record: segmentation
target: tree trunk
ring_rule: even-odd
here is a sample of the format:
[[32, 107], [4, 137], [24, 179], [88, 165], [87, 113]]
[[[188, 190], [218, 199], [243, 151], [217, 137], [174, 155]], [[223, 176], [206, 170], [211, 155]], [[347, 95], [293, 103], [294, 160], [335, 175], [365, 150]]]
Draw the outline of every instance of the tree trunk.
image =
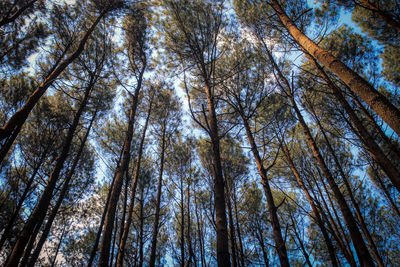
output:
[[220, 154], [220, 140], [219, 138], [217, 120], [215, 110], [214, 97], [208, 82], [205, 83], [205, 91], [207, 98], [209, 117], [208, 121], [209, 129], [209, 133], [212, 145], [212, 160], [213, 166], [214, 188], [214, 198], [216, 213], [217, 250], [217, 261], [219, 267], [227, 267], [231, 265], [230, 262], [228, 236], [226, 212], [225, 194], [225, 190]]
[[3, 18], [0, 22], [0, 28], [16, 20], [23, 12], [29, 8], [31, 8], [36, 1], [37, 3], [37, 0], [31, 0], [23, 6], [21, 7], [10, 16], [10, 14], [13, 8], [8, 12], [7, 16]]
[[382, 10], [378, 7], [372, 3], [368, 0], [360, 0], [360, 6], [361, 6], [371, 11], [380, 17], [380, 18], [391, 26], [399, 32], [400, 32], [400, 22], [396, 21], [389, 13]]
[[65, 68], [77, 58], [78, 58], [84, 49], [85, 44], [92, 33], [95, 29], [97, 25], [100, 21], [106, 14], [108, 10], [105, 10], [97, 17], [95, 21], [81, 39], [77, 48], [72, 54], [58, 65], [45, 79], [39, 86], [29, 97], [25, 104], [16, 112], [12, 116], [6, 123], [4, 126], [0, 127], [0, 140], [3, 140], [12, 135], [15, 130], [18, 133], [28, 117], [31, 111], [38, 102], [41, 97], [52, 84], [57, 77], [63, 72]]
[[128, 210], [128, 216], [125, 224], [122, 231], [122, 236], [118, 251], [117, 258], [116, 267], [123, 267], [123, 261], [125, 249], [126, 244], [129, 233], [130, 226], [132, 223], [134, 203], [135, 203], [135, 197], [137, 185], [138, 181], [143, 150], [146, 134], [152, 107], [152, 99], [151, 99], [143, 131], [139, 147], [136, 164], [135, 171], [131, 188], [130, 203]]
[[28, 264], [28, 266], [34, 266], [39, 256], [43, 246], [50, 232], [53, 222], [64, 199], [67, 194], [69, 189], [69, 185], [74, 173], [77, 166], [79, 162], [88, 137], [97, 114], [97, 109], [93, 115], [89, 125], [83, 138], [77, 154], [75, 158], [72, 166], [64, 182], [63, 186], [61, 190], [55, 206], [53, 208], [40, 238], [32, 255]]
[[237, 203], [236, 193], [236, 189], [234, 186], [233, 197], [234, 209], [235, 215], [236, 227], [239, 244], [240, 259], [241, 267], [245, 267], [244, 258], [243, 246], [241, 234], [239, 222], [238, 216]]
[[[108, 208], [111, 195], [112, 188], [114, 184], [115, 180], [115, 174], [114, 174], [110, 187], [107, 197], [107, 198], [102, 215], [100, 222], [99, 228], [97, 232], [96, 238], [92, 249], [88, 263], [88, 267], [91, 267], [95, 258], [102, 231], [105, 219], [105, 216]], [[122, 149], [118, 160], [117, 165], [119, 165], [122, 157], [122, 151], [123, 153]]]
[[296, 230], [296, 226], [297, 227], [293, 218], [292, 214], [290, 214], [291, 224], [292, 222], [293, 231], [295, 235], [295, 237], [298, 241], [300, 246], [301, 251], [302, 251], [305, 258], [306, 262], [309, 267], [312, 267], [309, 256], [305, 248], [301, 238], [300, 237]]
[[261, 182], [263, 187], [267, 202], [268, 209], [273, 230], [273, 236], [279, 258], [281, 266], [290, 266], [289, 263], [286, 247], [282, 235], [280, 223], [277, 214], [277, 208], [275, 204], [269, 184], [266, 172], [261, 158], [259, 154], [258, 149], [253, 137], [250, 127], [246, 118], [241, 110], [240, 114], [246, 133], [248, 141], [250, 144], [253, 155], [257, 164], [257, 168], [261, 178]]
[[358, 204], [354, 196], [346, 175], [338, 158], [337, 157], [335, 152], [331, 145], [329, 140], [319, 120], [313, 110], [313, 114], [318, 125], [321, 131], [328, 148], [332, 156], [342, 178], [349, 195], [351, 201], [355, 209], [356, 215], [358, 219], [361, 229], [365, 236], [367, 240], [373, 256], [378, 266], [383, 267], [384, 265], [382, 259], [380, 255], [373, 239], [368, 229]]
[[320, 74], [328, 85], [339, 102], [349, 116], [351, 120], [356, 128], [362, 142], [366, 147], [368, 152], [374, 159], [386, 174], [396, 188], [400, 193], [400, 173], [397, 169], [386, 156], [368, 132], [354, 111], [341, 92], [339, 88], [336, 87], [328, 76], [321, 67], [310, 55], [306, 53], [306, 54], [317, 69]]
[[26, 199], [31, 188], [35, 177], [38, 172], [40, 167], [42, 164], [44, 159], [47, 155], [47, 151], [44, 151], [42, 154], [38, 163], [35, 167], [31, 176], [18, 203], [16, 208], [13, 213], [6, 226], [4, 229], [3, 234], [0, 240], [0, 251], [3, 246], [5, 242], [9, 237], [9, 235], [12, 231], [12, 229], [23, 204]]
[[139, 221], [140, 219], [139, 228], [139, 267], [143, 267], [143, 262], [144, 258], [143, 253], [144, 239], [143, 241], [144, 232], [144, 228], [143, 230], [144, 224], [144, 205], [143, 188], [141, 188], [141, 196], [139, 205], [140, 207]]
[[292, 20], [287, 16], [285, 12], [279, 4], [277, 0], [270, 0], [271, 5], [280, 19], [282, 23], [287, 29], [297, 43], [311, 55], [319, 61], [326, 67], [334, 73], [352, 90], [366, 103], [400, 136], [400, 110], [394, 106], [391, 102], [364, 79], [344, 64], [338, 59], [317, 45], [298, 29]]
[[315, 219], [317, 224], [320, 228], [325, 241], [332, 264], [332, 266], [338, 266], [338, 263], [336, 259], [336, 255], [335, 250], [327, 231], [321, 218], [321, 216], [312, 198], [304, 184], [296, 167], [290, 155], [290, 153], [284, 140], [281, 140], [283, 149], [284, 155], [297, 181], [301, 188], [304, 192], [309, 203], [311, 207], [315, 217], [313, 218]]
[[227, 193], [226, 196], [228, 212], [229, 228], [230, 239], [232, 258], [232, 265], [233, 267], [237, 267], [238, 265], [237, 260], [237, 256], [235, 230], [232, 208], [231, 197], [231, 192], [232, 182], [227, 181], [226, 184]]
[[[365, 264], [365, 266], [373, 266], [372, 259], [369, 253], [361, 234], [360, 233], [357, 224], [349, 207], [345, 199], [326, 164], [312, 135], [299, 109], [298, 108], [292, 93], [292, 89], [288, 81], [282, 73], [279, 67], [276, 63], [270, 51], [267, 49], [267, 55], [273, 65], [274, 68], [277, 72], [279, 78], [285, 85], [280, 84], [281, 88], [287, 95], [298, 119], [315, 158], [333, 192], [344, 218], [355, 248], [358, 257], [361, 264]], [[275, 0], [271, 0], [274, 4], [274, 10], [278, 5]]]
[[134, 94], [131, 98], [131, 106], [129, 114], [128, 124], [128, 128], [125, 137], [123, 148], [123, 154], [121, 162], [117, 167], [115, 173], [115, 181], [114, 186], [109, 190], [112, 190], [110, 198], [110, 202], [107, 211], [105, 221], [103, 234], [101, 242], [99, 266], [104, 267], [108, 266], [110, 251], [113, 228], [115, 217], [116, 210], [119, 198], [120, 193], [122, 188], [123, 180], [124, 173], [129, 169], [129, 165], [131, 149], [131, 144], [133, 136], [133, 131], [136, 111], [138, 104], [138, 98], [142, 83], [143, 79], [143, 75], [145, 70], [145, 66], [143, 66], [139, 74], [138, 82]]
[[69, 129], [60, 154], [57, 159], [56, 164], [48, 180], [48, 182], [37, 205], [25, 225], [19, 236], [7, 261], [5, 266], [10, 267], [17, 266], [20, 259], [21, 259], [30, 236], [36, 225], [41, 226], [53, 196], [53, 192], [56, 186], [61, 171], [67, 158], [72, 142], [73, 138], [81, 116], [88, 102], [91, 90], [94, 84], [94, 78], [93, 76], [85, 91], [84, 97]]
[[159, 229], [159, 222], [160, 212], [161, 200], [162, 186], [162, 182], [164, 167], [164, 161], [166, 142], [166, 125], [163, 125], [162, 132], [161, 148], [160, 163], [160, 167], [158, 180], [157, 195], [156, 199], [155, 216], [153, 227], [151, 246], [151, 251], [149, 265], [151, 267], [155, 267], [156, 255], [157, 237]]

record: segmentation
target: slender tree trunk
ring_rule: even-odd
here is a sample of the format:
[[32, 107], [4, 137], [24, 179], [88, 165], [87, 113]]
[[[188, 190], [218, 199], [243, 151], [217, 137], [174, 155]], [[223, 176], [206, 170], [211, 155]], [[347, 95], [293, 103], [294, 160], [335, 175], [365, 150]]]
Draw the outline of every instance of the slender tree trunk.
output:
[[191, 192], [192, 172], [192, 164], [191, 159], [190, 157], [189, 181], [188, 180], [187, 195], [187, 226], [187, 241], [188, 245], [189, 257], [187, 264], [188, 267], [190, 267], [193, 259], [195, 267], [197, 267], [197, 263], [196, 256], [193, 250], [192, 244], [191, 231], [192, 231], [191, 224], [191, 214], [190, 209], [191, 205], [191, 197], [190, 190]]
[[198, 211], [198, 202], [196, 196], [196, 194], [194, 194], [195, 212], [197, 226], [197, 230], [199, 242], [200, 250], [201, 263], [201, 267], [205, 267], [206, 266], [205, 261], [203, 250], [203, 237], [201, 229], [200, 221]]
[[243, 246], [241, 234], [239, 222], [238, 215], [237, 204], [236, 189], [234, 186], [233, 191], [233, 198], [235, 217], [237, 234], [239, 243], [240, 260], [241, 266], [241, 267], [245, 267], [244, 258]]
[[112, 190], [109, 204], [106, 215], [103, 234], [101, 242], [99, 266], [104, 267], [108, 266], [110, 251], [113, 228], [115, 217], [116, 210], [119, 198], [120, 193], [122, 188], [123, 180], [124, 173], [129, 169], [129, 165], [131, 148], [131, 144], [133, 136], [133, 131], [136, 111], [138, 103], [138, 98], [141, 87], [142, 86], [143, 76], [145, 70], [145, 66], [143, 66], [139, 74], [138, 82], [134, 94], [131, 98], [131, 106], [129, 114], [128, 124], [128, 128], [125, 137], [123, 148], [123, 154], [121, 162], [117, 167], [115, 173], [115, 181], [114, 186], [109, 190]]
[[137, 266], [142, 267], [143, 265], [143, 258], [144, 260], [143, 251], [144, 242], [143, 239], [144, 231], [143, 227], [144, 225], [144, 201], [143, 192], [143, 188], [142, 186], [140, 193], [141, 191], [141, 196], [139, 206], [140, 206], [139, 221], [139, 265]]
[[349, 116], [352, 122], [356, 128], [362, 142], [366, 147], [368, 152], [374, 159], [386, 174], [396, 188], [400, 193], [400, 173], [396, 167], [394, 166], [368, 132], [354, 111], [341, 92], [339, 88], [336, 87], [328, 76], [321, 67], [310, 55], [306, 53], [306, 54], [317, 69], [325, 81], [328, 85], [339, 102]]
[[80, 118], [88, 102], [91, 90], [94, 84], [94, 78], [93, 76], [86, 89], [84, 97], [69, 129], [60, 154], [57, 159], [56, 164], [48, 180], [48, 184], [46, 186], [38, 203], [29, 218], [19, 236], [7, 261], [5, 266], [13, 267], [18, 265], [18, 263], [22, 256], [32, 232], [36, 225], [41, 226], [53, 196], [53, 192], [56, 186], [61, 170], [63, 169], [64, 163], [67, 158], [77, 126], [78, 126]]
[[364, 79], [344, 64], [337, 58], [317, 45], [298, 29], [294, 23], [287, 15], [280, 5], [277, 0], [270, 0], [271, 5], [280, 19], [282, 23], [287, 29], [295, 41], [310, 54], [335, 74], [366, 103], [400, 136], [400, 110], [394, 106], [391, 102]]
[[0, 251], [3, 246], [6, 240], [8, 239], [18, 215], [19, 214], [23, 204], [26, 199], [31, 188], [34, 180], [44, 159], [47, 155], [47, 151], [46, 151], [44, 152], [43, 152], [38, 163], [35, 167], [31, 176], [18, 203], [16, 208], [10, 218], [5, 228], [4, 229], [3, 234], [0, 240]]
[[68, 192], [69, 188], [70, 182], [74, 174], [75, 170], [78, 165], [88, 137], [97, 114], [97, 109], [93, 115], [89, 125], [83, 138], [77, 154], [75, 158], [72, 166], [65, 180], [56, 203], [51, 212], [44, 229], [36, 247], [29, 261], [28, 266], [34, 266], [39, 256], [43, 246], [49, 234], [54, 220], [64, 199]]
[[100, 21], [106, 14], [108, 10], [104, 10], [96, 19], [95, 21], [81, 39], [77, 48], [72, 54], [58, 65], [45, 79], [39, 86], [29, 97], [25, 104], [18, 111], [14, 113], [4, 126], [0, 127], [0, 140], [3, 140], [7, 138], [12, 135], [14, 131], [20, 132], [21, 127], [25, 122], [34, 106], [38, 103], [41, 97], [52, 84], [57, 77], [63, 72], [65, 68], [77, 58], [78, 58], [84, 49], [85, 44], [92, 33], [95, 29], [97, 25]]
[[315, 205], [313, 200], [308, 190], [304, 184], [296, 167], [290, 155], [290, 153], [284, 140], [282, 140], [283, 148], [284, 155], [297, 181], [301, 188], [304, 192], [311, 207], [314, 214], [314, 220], [315, 218], [317, 224], [320, 228], [326, 245], [327, 245], [328, 252], [331, 260], [332, 266], [338, 266], [338, 263], [336, 259], [336, 255], [335, 250], [327, 231], [321, 218], [321, 217], [320, 213]]
[[52, 262], [51, 267], [54, 267], [57, 261], [57, 257], [62, 243], [62, 241], [66, 232], [65, 225], [63, 229], [63, 230], [59, 239], [58, 245], [57, 246], [56, 251], [53, 258]]
[[289, 96], [290, 100], [297, 116], [302, 126], [308, 142], [315, 157], [320, 167], [323, 172], [325, 177], [333, 192], [337, 202], [341, 210], [354, 245], [357, 254], [360, 262], [360, 264], [367, 266], [373, 266], [373, 262], [364, 241], [358, 228], [357, 224], [347, 203], [344, 197], [334, 179], [331, 173], [326, 165], [324, 160], [319, 150], [315, 141], [312, 136], [310, 131], [295, 102], [293, 96]]
[[166, 126], [164, 123], [162, 130], [161, 150], [160, 161], [160, 167], [158, 180], [157, 195], [156, 199], [155, 216], [153, 227], [151, 246], [151, 251], [149, 265], [150, 267], [154, 267], [155, 266], [156, 256], [157, 238], [159, 229], [160, 210], [161, 202], [162, 186], [162, 182], [164, 167], [164, 162], [166, 143]]
[[[367, 266], [373, 266], [373, 262], [365, 243], [359, 230], [357, 224], [349, 207], [345, 199], [326, 164], [312, 135], [295, 101], [290, 84], [281, 71], [279, 67], [276, 63], [270, 51], [266, 49], [268, 58], [269, 58], [274, 68], [277, 72], [279, 78], [285, 85], [280, 84], [281, 88], [287, 95], [301, 126], [315, 158], [333, 192], [344, 218], [360, 262], [360, 264]], [[274, 8], [280, 7], [275, 0], [271, 0]]]
[[231, 265], [230, 260], [228, 238], [227, 221], [226, 214], [225, 191], [224, 179], [223, 178], [220, 154], [220, 141], [218, 131], [217, 119], [215, 110], [214, 97], [208, 82], [205, 83], [205, 91], [207, 98], [209, 117], [208, 121], [209, 129], [209, 133], [212, 145], [212, 160], [213, 166], [214, 188], [214, 198], [216, 213], [217, 250], [217, 257], [218, 267], [227, 267]]
[[[91, 267], [95, 258], [103, 227], [105, 219], [107, 209], [108, 209], [111, 193], [115, 180], [115, 174], [114, 174], [110, 187], [107, 197], [107, 198], [102, 215], [96, 237], [90, 256], [88, 263], [88, 267]], [[122, 158], [122, 154], [123, 150], [122, 149], [118, 160], [117, 165], [119, 165]]]
[[268, 209], [273, 230], [273, 236], [279, 258], [281, 266], [290, 266], [289, 263], [286, 247], [282, 235], [281, 228], [277, 213], [277, 208], [274, 202], [273, 196], [269, 184], [266, 172], [261, 158], [259, 154], [257, 146], [255, 142], [249, 125], [246, 117], [244, 115], [241, 108], [240, 114], [245, 129], [248, 141], [250, 144], [252, 152], [256, 162], [258, 171], [261, 178], [261, 182], [263, 187], [267, 202]]
[[365, 116], [366, 116], [370, 123], [373, 127], [378, 133], [381, 138], [386, 145], [394, 155], [396, 157], [397, 161], [400, 161], [400, 149], [397, 144], [394, 143], [384, 132], [375, 119], [369, 111], [361, 102], [354, 92], [350, 90], [348, 90], [349, 93], [351, 97], [357, 104], [357, 105], [361, 110]]
[[10, 137], [6, 139], [5, 143], [1, 146], [0, 153], [0, 165], [6, 157], [11, 148], [23, 125], [21, 124], [17, 126], [15, 130]]
[[237, 267], [238, 265], [237, 260], [237, 256], [235, 230], [232, 208], [231, 197], [231, 190], [232, 184], [228, 180], [226, 184], [227, 192], [226, 197], [227, 202], [228, 214], [229, 225], [229, 229], [232, 257], [232, 265], [233, 267]]
[[383, 261], [379, 253], [375, 243], [368, 229], [363, 216], [362, 217], [361, 211], [357, 202], [354, 196], [350, 185], [348, 181], [347, 176], [344, 171], [341, 164], [338, 159], [334, 150], [332, 147], [323, 127], [322, 126], [314, 111], [313, 110], [313, 114], [318, 125], [321, 131], [328, 148], [334, 160], [337, 167], [342, 178], [349, 195], [351, 201], [355, 209], [356, 215], [360, 225], [362, 231], [367, 240], [373, 256], [378, 266], [383, 267], [384, 265]]
[[[321, 199], [326, 212], [326, 214], [322, 207], [321, 203], [314, 198], [320, 211], [321, 217], [325, 222], [326, 220], [327, 225], [330, 230], [333, 237], [334, 237], [342, 251], [350, 266], [355, 267], [357, 266], [355, 260], [354, 255], [345, 234], [344, 234], [342, 225], [338, 220], [339, 227], [336, 223], [332, 215], [319, 186], [319, 185], [313, 176], [313, 179], [316, 185], [318, 193]], [[343, 230], [341, 232], [339, 228]], [[315, 197], [315, 192], [313, 192]]]
[[268, 267], [270, 266], [269, 257], [268, 259], [268, 254], [265, 247], [264, 238], [262, 232], [258, 233], [260, 234], [256, 234], [258, 235], [258, 240], [262, 251], [264, 263], [266, 267]]
[[395, 29], [399, 32], [400, 32], [400, 22], [396, 21], [389, 13], [384, 11], [372, 3], [368, 0], [360, 0], [360, 6], [361, 6], [371, 11], [379, 17], [384, 21]]
[[116, 241], [118, 233], [118, 211], [119, 213], [118, 206], [116, 212], [116, 217], [114, 223], [113, 233], [112, 238], [113, 239], [112, 242], [111, 253], [109, 261], [109, 266], [113, 266], [114, 257], [114, 253], [115, 249]]
[[181, 236], [180, 242], [181, 242], [180, 246], [181, 252], [181, 266], [184, 267], [185, 267], [185, 237], [184, 239], [185, 233], [185, 225], [184, 206], [184, 201], [183, 182], [183, 174], [181, 174], [180, 181], [180, 188], [181, 206], [180, 204], [181, 212], [180, 232]]
[[297, 227], [293, 218], [292, 214], [290, 214], [290, 217], [293, 228], [293, 230], [295, 237], [298, 241], [300, 246], [301, 251], [302, 251], [305, 258], [306, 262], [309, 267], [312, 267], [312, 265], [308, 254], [305, 248], [301, 238], [300, 237], [296, 230], [296, 226]]
[[147, 129], [150, 117], [152, 106], [152, 98], [149, 105], [149, 107], [145, 123], [139, 147], [136, 164], [135, 171], [131, 188], [130, 203], [128, 210], [128, 216], [125, 224], [122, 231], [122, 236], [118, 251], [117, 258], [116, 267], [123, 267], [123, 261], [125, 249], [126, 244], [129, 233], [130, 226], [132, 223], [133, 215], [133, 211], [135, 200], [136, 190], [138, 181], [143, 150], [146, 134]]
[[10, 14], [13, 8], [10, 11], [0, 22], [0, 28], [14, 21], [26, 10], [32, 7], [37, 0], [31, 0], [17, 10], [11, 15]]

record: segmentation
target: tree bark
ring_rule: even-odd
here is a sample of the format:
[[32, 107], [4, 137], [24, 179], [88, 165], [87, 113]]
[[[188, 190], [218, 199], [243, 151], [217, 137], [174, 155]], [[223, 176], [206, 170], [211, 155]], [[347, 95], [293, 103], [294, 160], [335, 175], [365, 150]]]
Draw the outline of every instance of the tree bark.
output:
[[9, 16], [12, 10], [12, 9], [8, 12], [7, 16], [3, 18], [0, 22], [0, 27], [2, 27], [16, 20], [23, 12], [29, 8], [31, 8], [36, 1], [37, 3], [37, 0], [31, 0], [23, 6], [21, 7], [10, 16]]
[[364, 79], [348, 67], [337, 58], [317, 45], [298, 29], [294, 23], [287, 15], [279, 4], [277, 0], [270, 0], [271, 6], [279, 17], [281, 22], [285, 26], [296, 42], [310, 54], [336, 75], [367, 104], [400, 136], [400, 110], [394, 106], [391, 102]]
[[160, 162], [160, 167], [158, 180], [157, 195], [156, 199], [155, 216], [153, 227], [151, 246], [151, 251], [149, 265], [151, 267], [155, 267], [156, 255], [157, 237], [159, 229], [159, 224], [160, 210], [161, 202], [162, 186], [162, 182], [164, 167], [165, 148], [166, 146], [166, 126], [164, 123], [162, 131], [161, 149]]
[[219, 267], [227, 267], [231, 265], [230, 261], [228, 237], [225, 196], [225, 186], [222, 171], [222, 167], [220, 155], [220, 144], [216, 114], [215, 110], [214, 97], [208, 82], [205, 83], [205, 91], [207, 98], [209, 117], [208, 121], [209, 127], [209, 133], [212, 145], [212, 158], [213, 166], [214, 188], [214, 200], [216, 212], [216, 221], [217, 243], [217, 262]]
[[397, 169], [386, 156], [385, 154], [371, 136], [358, 117], [339, 89], [335, 86], [331, 80], [322, 68], [310, 55], [306, 53], [308, 57], [314, 65], [333, 93], [350, 118], [350, 119], [356, 128], [362, 142], [366, 147], [368, 152], [374, 159], [386, 174], [396, 188], [400, 193], [400, 173]]
[[43, 246], [49, 234], [54, 220], [64, 199], [67, 194], [69, 189], [69, 185], [74, 173], [77, 166], [81, 158], [81, 155], [85, 146], [88, 137], [97, 114], [97, 109], [93, 115], [89, 125], [83, 138], [77, 154], [75, 158], [72, 166], [64, 182], [63, 186], [61, 190], [55, 206], [54, 206], [48, 219], [44, 229], [36, 247], [29, 261], [27, 266], [34, 266], [39, 256]]
[[279, 258], [281, 266], [290, 266], [286, 248], [285, 243], [282, 236], [281, 228], [277, 213], [277, 208], [274, 202], [273, 196], [269, 184], [266, 172], [261, 158], [259, 154], [257, 146], [255, 142], [249, 125], [246, 117], [244, 116], [242, 108], [240, 106], [240, 114], [246, 133], [248, 141], [250, 144], [252, 152], [256, 162], [258, 171], [261, 178], [261, 182], [263, 187], [267, 202], [268, 209], [273, 230], [273, 236]]
[[304, 184], [296, 167], [290, 155], [290, 153], [284, 140], [281, 140], [283, 149], [284, 155], [299, 185], [304, 192], [314, 214], [314, 218], [317, 224], [320, 228], [326, 244], [332, 265], [333, 266], [338, 266], [338, 262], [337, 262], [335, 250], [331, 240], [325, 227], [320, 214], [308, 190]]
[[116, 267], [123, 267], [123, 261], [125, 249], [126, 244], [129, 233], [130, 226], [132, 223], [133, 215], [133, 211], [135, 200], [136, 190], [138, 181], [143, 150], [146, 134], [147, 129], [150, 117], [152, 106], [152, 100], [151, 100], [148, 111], [139, 147], [136, 164], [135, 171], [131, 188], [130, 203], [128, 210], [128, 216], [125, 224], [122, 231], [122, 236], [118, 251], [117, 258]]
[[382, 10], [378, 7], [372, 3], [368, 0], [360, 0], [361, 6], [371, 11], [377, 15], [384, 21], [395, 29], [399, 32], [400, 32], [400, 22], [396, 21], [389, 13]]
[[52, 84], [57, 77], [63, 72], [65, 68], [77, 58], [81, 54], [88, 39], [100, 21], [106, 14], [108, 10], [104, 10], [96, 19], [95, 21], [83, 36], [79, 43], [77, 49], [67, 58], [58, 65], [45, 79], [34, 92], [30, 95], [28, 99], [25, 103], [19, 110], [14, 113], [4, 126], [0, 127], [0, 140], [3, 140], [7, 138], [12, 135], [14, 131], [19, 132], [29, 115], [32, 110], [39, 101], [41, 97]]
[[133, 136], [133, 131], [135, 119], [136, 110], [138, 105], [138, 101], [139, 93], [142, 85], [144, 70], [145, 72], [145, 66], [143, 66], [139, 74], [138, 82], [134, 94], [131, 98], [131, 107], [129, 113], [128, 126], [127, 131], [125, 137], [123, 148], [123, 154], [121, 162], [117, 167], [115, 173], [115, 181], [114, 186], [109, 190], [112, 190], [109, 204], [106, 215], [103, 234], [101, 242], [99, 266], [104, 267], [108, 266], [110, 251], [113, 228], [115, 217], [116, 210], [119, 198], [120, 193], [122, 188], [123, 180], [124, 173], [128, 170], [129, 166], [131, 148], [131, 144]]
[[93, 76], [85, 91], [84, 97], [75, 115], [72, 123], [69, 129], [60, 154], [57, 159], [56, 164], [49, 178], [46, 186], [38, 203], [29, 218], [19, 236], [7, 261], [5, 266], [10, 267], [17, 266], [20, 259], [21, 259], [30, 236], [37, 225], [40, 227], [42, 224], [53, 196], [53, 192], [56, 186], [61, 171], [67, 158], [77, 126], [89, 99], [90, 93], [94, 83]]
[[318, 125], [321, 131], [328, 148], [332, 156], [341, 176], [349, 195], [351, 202], [355, 209], [356, 215], [360, 225], [362, 231], [368, 242], [368, 244], [371, 249], [372, 255], [379, 267], [383, 267], [384, 265], [383, 261], [379, 253], [375, 243], [368, 229], [358, 204], [354, 196], [346, 175], [338, 158], [337, 157], [333, 147], [332, 147], [323, 127], [322, 126], [319, 120], [313, 110], [313, 114]]

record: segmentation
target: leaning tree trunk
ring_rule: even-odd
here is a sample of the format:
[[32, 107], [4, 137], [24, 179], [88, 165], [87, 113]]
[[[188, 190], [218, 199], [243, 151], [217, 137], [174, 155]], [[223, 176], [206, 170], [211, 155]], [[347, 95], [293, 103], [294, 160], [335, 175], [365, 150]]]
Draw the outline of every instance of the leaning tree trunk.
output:
[[371, 249], [372, 255], [379, 267], [383, 267], [384, 265], [383, 261], [379, 253], [375, 243], [368, 229], [363, 216], [362, 217], [361, 211], [352, 191], [351, 187], [348, 181], [347, 176], [344, 171], [340, 162], [326, 134], [324, 129], [321, 124], [320, 120], [317, 117], [313, 110], [313, 114], [318, 125], [321, 131], [327, 146], [327, 147], [331, 154], [342, 178], [349, 195], [352, 204], [353, 204], [361, 229], [365, 236], [368, 242], [368, 244]]
[[360, 6], [361, 6], [371, 11], [384, 21], [387, 23], [399, 32], [400, 32], [400, 22], [399, 22], [392, 17], [388, 12], [384, 11], [372, 3], [368, 0], [360, 0]]
[[32, 110], [39, 101], [42, 96], [46, 91], [52, 84], [57, 77], [64, 71], [66, 67], [76, 59], [81, 54], [88, 39], [100, 21], [106, 14], [108, 10], [105, 10], [97, 17], [95, 21], [88, 30], [83, 36], [78, 45], [77, 49], [67, 58], [60, 63], [45, 79], [39, 86], [29, 97], [25, 104], [19, 110], [14, 113], [4, 126], [0, 127], [0, 140], [4, 140], [17, 132], [18, 134], [29, 115]]
[[110, 200], [105, 219], [103, 235], [101, 240], [100, 257], [99, 266], [107, 267], [109, 263], [110, 249], [114, 222], [115, 218], [116, 210], [119, 198], [123, 183], [123, 179], [124, 173], [128, 170], [130, 158], [131, 148], [131, 144], [133, 136], [133, 131], [136, 111], [138, 104], [139, 93], [142, 85], [144, 70], [145, 72], [145, 67], [143, 66], [139, 74], [138, 82], [134, 94], [131, 98], [131, 106], [129, 114], [128, 124], [128, 128], [125, 137], [123, 148], [123, 154], [121, 162], [117, 167], [115, 173], [115, 182], [112, 188], [110, 188], [111, 192]]
[[152, 100], [151, 100], [148, 111], [140, 143], [139, 147], [138, 152], [135, 170], [134, 176], [131, 189], [130, 202], [128, 210], [128, 214], [126, 222], [122, 230], [122, 237], [119, 246], [117, 257], [116, 267], [123, 267], [123, 261], [125, 249], [126, 244], [129, 233], [130, 225], [132, 224], [133, 212], [135, 197], [137, 185], [138, 181], [143, 150], [146, 134], [147, 129], [150, 117], [152, 106]]
[[5, 266], [10, 267], [17, 266], [24, 252], [26, 246], [34, 229], [38, 226], [40, 227], [42, 224], [53, 196], [53, 192], [56, 186], [60, 174], [69, 153], [73, 138], [81, 116], [88, 102], [91, 90], [94, 84], [93, 77], [86, 89], [84, 97], [69, 129], [60, 154], [57, 159], [56, 164], [49, 178], [46, 186], [38, 203], [29, 218], [19, 236], [8, 259], [7, 260]]
[[258, 171], [261, 178], [261, 182], [263, 187], [266, 198], [268, 209], [273, 230], [273, 236], [279, 258], [281, 266], [290, 266], [289, 263], [286, 247], [282, 235], [281, 228], [279, 220], [277, 213], [277, 208], [274, 201], [272, 193], [264, 166], [261, 158], [259, 154], [258, 149], [246, 117], [244, 115], [242, 110], [240, 110], [240, 114], [246, 133], [248, 141], [250, 144], [252, 152], [256, 162]]
[[48, 219], [46, 223], [45, 227], [33, 253], [28, 263], [28, 266], [34, 266], [39, 256], [43, 246], [50, 232], [53, 222], [64, 199], [68, 192], [70, 182], [72, 178], [76, 168], [77, 167], [84, 149], [86, 142], [97, 114], [97, 109], [93, 115], [80, 146], [72, 166], [64, 182], [63, 186], [61, 190], [55, 206], [54, 206]]
[[315, 219], [317, 224], [320, 228], [326, 245], [327, 245], [328, 252], [332, 263], [332, 266], [338, 266], [338, 262], [337, 262], [335, 250], [331, 240], [326, 229], [322, 220], [321, 217], [320, 213], [315, 205], [313, 200], [308, 190], [303, 182], [297, 169], [290, 155], [290, 153], [284, 140], [281, 140], [283, 144], [283, 152], [286, 159], [297, 181], [301, 188], [304, 192], [308, 201], [309, 202], [315, 217], [313, 218]]
[[162, 182], [164, 166], [165, 149], [166, 143], [166, 126], [165, 124], [163, 125], [162, 134], [161, 147], [160, 164], [160, 168], [159, 173], [158, 182], [155, 212], [155, 218], [153, 226], [152, 238], [151, 245], [151, 251], [149, 265], [150, 267], [154, 267], [155, 265], [156, 257], [157, 235], [158, 237], [159, 226], [160, 208], [161, 204]]
[[360, 232], [359, 231], [357, 224], [349, 207], [345, 199], [326, 164], [312, 135], [295, 101], [290, 84], [276, 63], [270, 51], [266, 48], [267, 55], [278, 75], [279, 79], [284, 83], [279, 85], [288, 97], [306, 137], [307, 141], [311, 148], [313, 154], [327, 181], [333, 192], [344, 218], [360, 262], [366, 266], [373, 266], [373, 262], [371, 257]]
[[[9, 14], [3, 18], [0, 22], [0, 28], [14, 21], [26, 10], [32, 7], [37, 0], [32, 0], [30, 1], [21, 7], [12, 14]], [[11, 9], [9, 13], [11, 13], [12, 10]]]
[[400, 110], [393, 105], [385, 96], [380, 93], [364, 79], [331, 54], [320, 47], [307, 37], [304, 33], [300, 31], [291, 19], [287, 15], [280, 5], [277, 0], [271, 0], [271, 5], [280, 19], [282, 23], [287, 29], [295, 41], [310, 54], [336, 75], [367, 104], [400, 136]]
[[305, 52], [308, 57], [317, 69], [320, 74], [327, 84], [332, 91], [334, 95], [346, 112], [350, 118], [350, 119], [356, 128], [361, 141], [366, 147], [369, 153], [382, 169], [388, 177], [399, 192], [400, 192], [400, 173], [397, 169], [392, 163], [374, 140], [362, 123], [354, 111], [341, 92], [318, 63], [306, 52]]

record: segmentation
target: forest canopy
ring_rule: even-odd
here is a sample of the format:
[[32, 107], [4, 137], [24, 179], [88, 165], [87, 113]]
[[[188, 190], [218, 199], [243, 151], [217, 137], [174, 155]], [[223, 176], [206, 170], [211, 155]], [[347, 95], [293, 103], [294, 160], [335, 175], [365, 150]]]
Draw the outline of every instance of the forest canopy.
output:
[[85, 0], [0, 0], [0, 264], [7, 267], [24, 266], [223, 266], [400, 266], [400, 10], [400, 2], [395, 0]]

